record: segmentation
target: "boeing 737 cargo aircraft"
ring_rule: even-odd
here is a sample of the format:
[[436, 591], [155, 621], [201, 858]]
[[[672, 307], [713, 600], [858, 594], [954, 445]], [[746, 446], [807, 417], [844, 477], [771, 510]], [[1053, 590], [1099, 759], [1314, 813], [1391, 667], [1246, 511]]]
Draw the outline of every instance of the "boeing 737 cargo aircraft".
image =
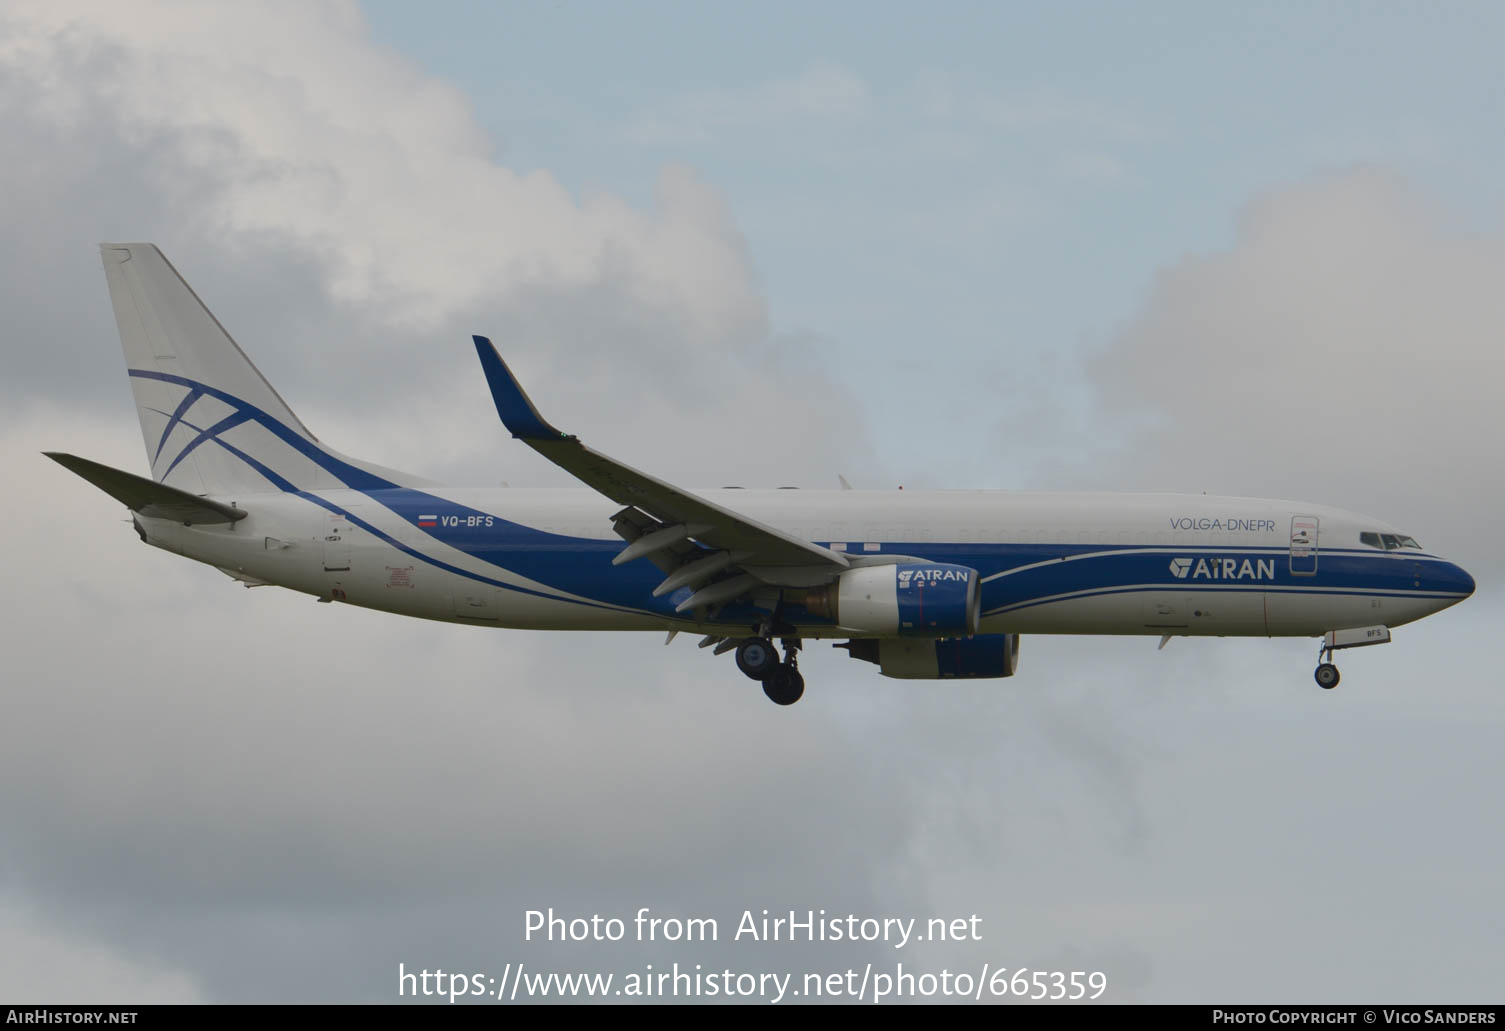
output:
[[150, 479], [59, 452], [48, 455], [127, 506], [143, 542], [214, 566], [247, 585], [274, 584], [330, 601], [479, 626], [561, 630], [694, 631], [716, 655], [735, 650], [736, 665], [778, 705], [792, 704], [804, 693], [796, 658], [805, 640], [829, 639], [889, 677], [921, 679], [1013, 676], [1023, 634], [1128, 634], [1157, 636], [1321, 636], [1316, 682], [1336, 686], [1335, 649], [1389, 642], [1391, 629], [1453, 605], [1474, 592], [1472, 577], [1390, 524], [1312, 503], [1198, 495], [679, 488], [597, 452], [544, 420], [487, 338], [473, 340], [501, 421], [511, 434], [583, 483], [574, 489], [465, 488], [441, 485], [335, 452], [305, 427], [154, 245], [137, 243], [100, 246], [150, 466]]

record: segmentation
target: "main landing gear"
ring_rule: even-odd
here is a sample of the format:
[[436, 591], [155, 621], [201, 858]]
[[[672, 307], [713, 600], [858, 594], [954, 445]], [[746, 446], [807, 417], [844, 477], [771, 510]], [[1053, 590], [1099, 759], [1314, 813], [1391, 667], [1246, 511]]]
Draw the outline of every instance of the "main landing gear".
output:
[[779, 659], [776, 648], [770, 639], [763, 637], [752, 637], [743, 641], [736, 649], [735, 661], [739, 669], [749, 678], [760, 681], [766, 679], [779, 665]]
[[770, 638], [760, 636], [746, 639], [736, 649], [736, 662], [739, 669], [749, 678], [761, 681], [765, 695], [778, 705], [792, 705], [802, 697], [804, 690], [804, 680], [797, 667], [796, 653], [800, 647], [798, 639], [790, 638], [783, 641], [787, 657], [780, 663], [775, 645]]

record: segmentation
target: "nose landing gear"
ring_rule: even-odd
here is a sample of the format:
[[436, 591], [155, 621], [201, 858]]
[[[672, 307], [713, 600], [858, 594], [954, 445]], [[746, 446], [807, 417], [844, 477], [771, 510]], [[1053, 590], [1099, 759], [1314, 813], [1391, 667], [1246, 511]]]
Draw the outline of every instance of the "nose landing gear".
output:
[[1319, 664], [1315, 670], [1314, 677], [1318, 685], [1325, 690], [1331, 690], [1339, 684], [1340, 676], [1337, 667], [1331, 660], [1334, 652], [1339, 649], [1367, 646], [1388, 643], [1391, 639], [1390, 630], [1384, 626], [1370, 626], [1342, 630], [1330, 631], [1323, 635], [1319, 655]]

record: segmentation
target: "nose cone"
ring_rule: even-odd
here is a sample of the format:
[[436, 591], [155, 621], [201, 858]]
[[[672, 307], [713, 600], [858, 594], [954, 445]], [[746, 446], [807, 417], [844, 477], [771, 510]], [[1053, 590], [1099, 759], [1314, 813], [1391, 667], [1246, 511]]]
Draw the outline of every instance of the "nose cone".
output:
[[1476, 584], [1471, 575], [1457, 565], [1445, 562], [1434, 564], [1427, 579], [1432, 582], [1427, 585], [1430, 589], [1455, 594], [1457, 602], [1474, 594]]
[[1476, 586], [1475, 582], [1471, 575], [1456, 565], [1452, 565], [1451, 568], [1456, 575], [1460, 585], [1459, 589], [1462, 591], [1465, 597], [1470, 596], [1474, 593]]

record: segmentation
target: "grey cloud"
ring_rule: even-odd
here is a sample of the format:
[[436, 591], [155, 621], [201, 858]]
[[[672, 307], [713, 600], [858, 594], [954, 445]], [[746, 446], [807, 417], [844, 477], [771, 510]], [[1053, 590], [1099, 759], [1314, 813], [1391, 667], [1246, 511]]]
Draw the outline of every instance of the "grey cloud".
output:
[[3, 983], [9, 990], [33, 1000], [71, 1000], [84, 1005], [117, 1003], [124, 998], [141, 1004], [206, 1002], [191, 975], [179, 970], [154, 965], [99, 944], [87, 933], [82, 936], [52, 920], [39, 920], [22, 901], [8, 898], [0, 902], [0, 961], [6, 973]]

